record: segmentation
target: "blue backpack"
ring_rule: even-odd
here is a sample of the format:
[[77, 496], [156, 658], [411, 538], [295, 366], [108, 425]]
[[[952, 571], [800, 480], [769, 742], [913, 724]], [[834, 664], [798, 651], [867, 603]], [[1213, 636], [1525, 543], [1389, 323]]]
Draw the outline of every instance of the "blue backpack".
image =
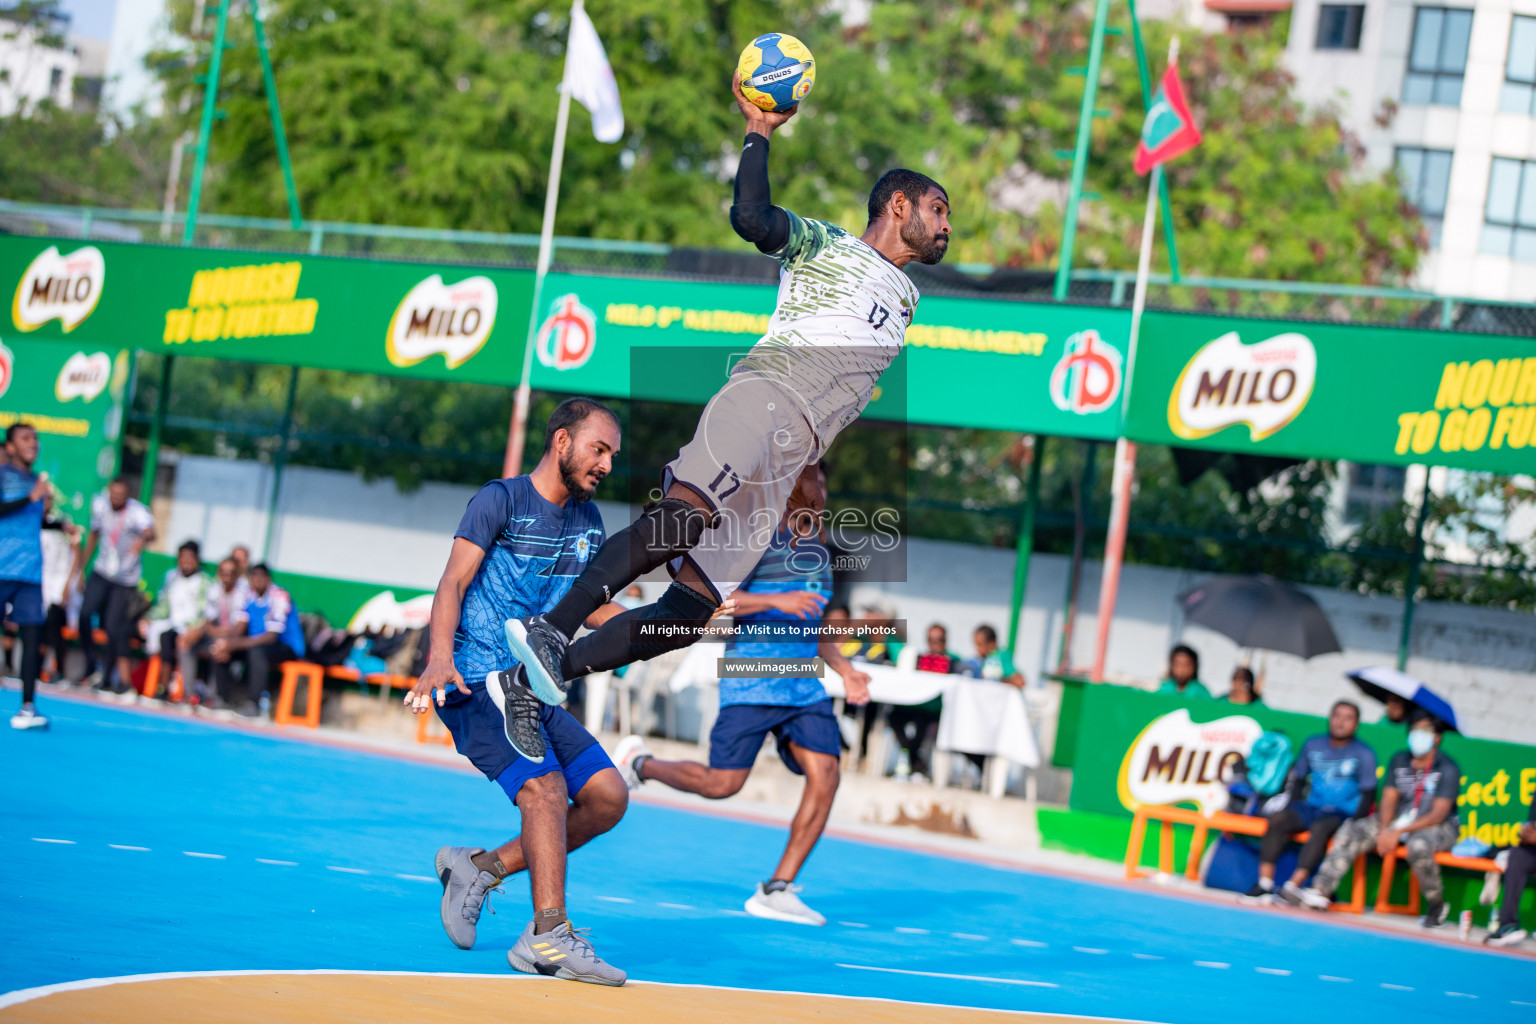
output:
[[1246, 759], [1248, 784], [1256, 795], [1263, 797], [1273, 796], [1281, 791], [1294, 761], [1293, 749], [1289, 738], [1281, 733], [1266, 730], [1254, 743]]

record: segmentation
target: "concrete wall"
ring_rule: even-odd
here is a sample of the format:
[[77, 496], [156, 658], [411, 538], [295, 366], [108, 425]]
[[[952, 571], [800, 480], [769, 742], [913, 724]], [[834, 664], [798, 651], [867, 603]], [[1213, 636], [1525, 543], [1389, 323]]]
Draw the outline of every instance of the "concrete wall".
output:
[[[278, 569], [427, 589], [436, 585], [460, 514], [476, 488], [433, 483], [404, 495], [389, 481], [366, 482], [349, 473], [294, 466], [285, 473], [270, 561]], [[1527, 743], [1536, 735], [1536, 615], [1428, 602], [1417, 607], [1409, 670], [1439, 688], [1455, 703], [1467, 733]], [[1004, 638], [1013, 567], [1012, 551], [913, 539], [907, 549], [906, 584], [861, 584], [854, 589], [854, 604], [873, 598], [891, 602], [917, 641], [931, 621], [948, 626], [952, 650], [971, 656], [970, 634], [979, 623], [991, 623]], [[1125, 568], [1108, 658], [1111, 677], [1148, 684], [1161, 676], [1168, 648], [1182, 638], [1202, 654], [1202, 676], [1219, 695], [1242, 653], [1226, 639], [1199, 627], [1185, 628], [1173, 597], [1203, 578], [1201, 574], [1134, 565]], [[1394, 600], [1319, 589], [1312, 591], [1328, 613], [1346, 651], [1305, 662], [1289, 656], [1260, 654], [1256, 667], [1266, 670], [1266, 702], [1279, 709], [1317, 713], [1354, 689], [1341, 675], [1351, 667], [1394, 663], [1403, 604]], [[161, 544], [168, 551], [190, 536], [202, 540], [210, 558], [238, 543], [249, 543], [260, 558], [271, 472], [259, 464], [202, 457], [181, 458]], [[1036, 556], [1032, 564], [1019, 643], [1019, 667], [1033, 683], [1057, 664], [1068, 563], [1063, 556]], [[1100, 566], [1086, 564], [1070, 664], [1087, 665], [1094, 645]], [[628, 506], [599, 503], [610, 532], [630, 520]], [[654, 598], [662, 584], [654, 582], [645, 591]]]

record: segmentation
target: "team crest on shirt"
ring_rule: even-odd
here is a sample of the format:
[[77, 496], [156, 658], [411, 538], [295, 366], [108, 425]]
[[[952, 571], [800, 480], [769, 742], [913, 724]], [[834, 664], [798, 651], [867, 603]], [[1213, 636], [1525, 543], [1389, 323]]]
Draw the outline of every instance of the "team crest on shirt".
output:
[[588, 559], [590, 552], [590, 542], [587, 536], [581, 536], [576, 539], [574, 552], [576, 559], [580, 562], [584, 562]]

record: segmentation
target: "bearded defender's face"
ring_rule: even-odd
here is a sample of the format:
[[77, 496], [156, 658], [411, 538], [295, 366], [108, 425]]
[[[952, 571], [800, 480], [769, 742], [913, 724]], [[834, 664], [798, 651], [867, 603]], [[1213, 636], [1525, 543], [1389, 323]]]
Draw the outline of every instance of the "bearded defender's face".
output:
[[564, 484], [571, 497], [579, 503], [591, 500], [600, 482], [611, 471], [613, 458], [618, 450], [620, 442], [618, 426], [606, 415], [595, 413], [578, 425], [567, 446], [559, 456], [557, 464]]

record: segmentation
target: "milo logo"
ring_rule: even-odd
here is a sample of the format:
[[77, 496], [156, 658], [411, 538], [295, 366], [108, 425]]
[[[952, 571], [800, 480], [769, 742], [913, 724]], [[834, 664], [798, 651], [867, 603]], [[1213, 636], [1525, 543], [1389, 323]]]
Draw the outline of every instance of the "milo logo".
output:
[[390, 321], [386, 337], [386, 354], [393, 366], [407, 367], [421, 362], [434, 354], [442, 354], [449, 370], [463, 364], [484, 346], [493, 328], [498, 304], [498, 295], [495, 283], [485, 276], [473, 277], [451, 285], [445, 284], [440, 275], [433, 274], [416, 285], [407, 293]]
[[1234, 330], [1203, 346], [1186, 365], [1170, 393], [1167, 419], [1174, 434], [1183, 439], [1201, 439], [1233, 425], [1246, 425], [1254, 443], [1269, 438], [1291, 422], [1305, 408], [1315, 384], [1317, 369], [1316, 350], [1309, 338], [1296, 332], [1282, 334], [1253, 345], [1244, 345]]
[[72, 331], [94, 311], [103, 289], [105, 266], [103, 254], [94, 246], [83, 247], [67, 255], [61, 254], [56, 246], [50, 246], [37, 256], [22, 275], [13, 298], [12, 317], [17, 329], [26, 332], [35, 331], [51, 320], [59, 320], [64, 332]]

